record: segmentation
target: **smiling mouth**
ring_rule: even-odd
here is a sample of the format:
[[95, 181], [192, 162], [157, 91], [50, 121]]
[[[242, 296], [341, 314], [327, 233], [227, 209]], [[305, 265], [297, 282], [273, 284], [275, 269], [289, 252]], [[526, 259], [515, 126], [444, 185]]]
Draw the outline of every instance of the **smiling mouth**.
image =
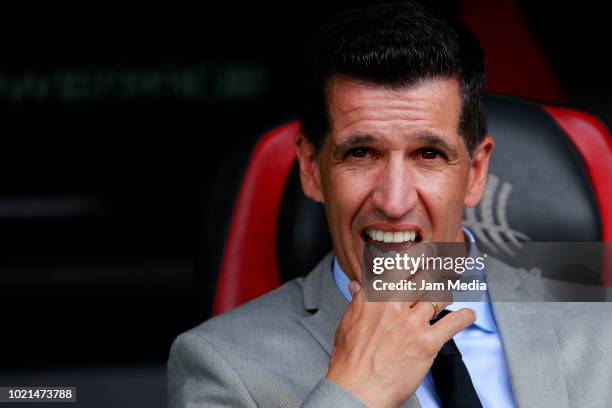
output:
[[362, 237], [366, 243], [396, 243], [421, 242], [422, 238], [417, 231], [413, 230], [395, 231], [385, 231], [373, 229], [368, 229], [363, 232]]

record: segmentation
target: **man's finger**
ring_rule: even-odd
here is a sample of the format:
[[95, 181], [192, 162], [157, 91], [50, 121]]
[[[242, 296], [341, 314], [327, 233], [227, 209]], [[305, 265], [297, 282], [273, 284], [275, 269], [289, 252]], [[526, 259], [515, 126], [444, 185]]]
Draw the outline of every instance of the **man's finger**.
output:
[[362, 295], [363, 291], [359, 282], [355, 281], [351, 281], [349, 284], [349, 292], [351, 293], [352, 299], [347, 308], [343, 316], [343, 320], [348, 324], [353, 324], [360, 315], [361, 315], [364, 303], [362, 300]]
[[[417, 314], [423, 318], [421, 319], [428, 320], [432, 320], [438, 313], [452, 303], [448, 302], [439, 301], [435, 302], [425, 301], [418, 301], [412, 308], [413, 312]], [[434, 313], [434, 307], [433, 303], [437, 304], [436, 305], [435, 310], [435, 316]]]
[[464, 308], [448, 314], [431, 326], [435, 335], [440, 338], [445, 342], [447, 341], [461, 331], [473, 324], [476, 319], [476, 314], [472, 309]]
[[407, 300], [411, 301], [410, 307], [412, 307], [419, 302], [424, 301], [435, 301], [439, 303], [444, 302], [452, 302], [453, 297], [451, 292], [446, 289], [446, 285], [444, 285], [444, 289], [439, 289], [438, 286], [441, 282], [434, 276], [432, 276], [432, 271], [420, 269], [410, 280], [416, 289], [413, 289], [405, 293], [399, 293], [398, 296], [403, 300]]
[[349, 291], [352, 297], [355, 297], [356, 294], [361, 288], [360, 284], [356, 281], [354, 280], [349, 283]]

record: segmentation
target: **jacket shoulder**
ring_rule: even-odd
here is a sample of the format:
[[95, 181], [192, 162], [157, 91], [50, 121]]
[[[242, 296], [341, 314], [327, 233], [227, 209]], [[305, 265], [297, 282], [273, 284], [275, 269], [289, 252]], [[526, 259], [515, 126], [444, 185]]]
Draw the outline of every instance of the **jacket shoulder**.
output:
[[189, 330], [185, 334], [201, 337], [223, 349], [227, 347], [235, 349], [236, 346], [244, 347], [249, 345], [256, 346], [264, 336], [268, 341], [275, 336], [285, 336], [301, 327], [299, 320], [310, 313], [304, 307], [303, 284], [303, 278], [297, 278], [286, 283], [274, 290], [242, 305], [230, 311], [214, 317]]

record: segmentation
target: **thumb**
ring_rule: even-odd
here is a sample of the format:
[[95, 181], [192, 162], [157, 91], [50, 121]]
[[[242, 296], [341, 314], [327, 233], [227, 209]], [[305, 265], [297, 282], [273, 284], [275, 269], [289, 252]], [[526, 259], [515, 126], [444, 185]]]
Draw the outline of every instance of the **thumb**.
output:
[[353, 297], [361, 290], [361, 288], [360, 283], [354, 280], [349, 283], [349, 291]]

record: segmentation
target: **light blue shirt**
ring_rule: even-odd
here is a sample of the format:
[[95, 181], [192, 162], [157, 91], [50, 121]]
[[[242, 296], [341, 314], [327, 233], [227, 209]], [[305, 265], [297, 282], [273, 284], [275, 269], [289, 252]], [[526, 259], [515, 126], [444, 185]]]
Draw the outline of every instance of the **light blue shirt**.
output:
[[[514, 407], [515, 403], [511, 388], [508, 369], [500, 336], [489, 301], [481, 302], [457, 302], [450, 305], [445, 309], [455, 311], [466, 307], [475, 310], [477, 318], [474, 324], [457, 334], [454, 338], [456, 344], [462, 355], [478, 396], [484, 407], [493, 407], [497, 408]], [[422, 408], [440, 407], [440, 403], [430, 371], [416, 393]], [[334, 258], [332, 270], [335, 283], [345, 298], [350, 302], [352, 298], [348, 288], [350, 281]], [[464, 234], [467, 241], [471, 243], [475, 242], [473, 235], [468, 229], [464, 228]]]

